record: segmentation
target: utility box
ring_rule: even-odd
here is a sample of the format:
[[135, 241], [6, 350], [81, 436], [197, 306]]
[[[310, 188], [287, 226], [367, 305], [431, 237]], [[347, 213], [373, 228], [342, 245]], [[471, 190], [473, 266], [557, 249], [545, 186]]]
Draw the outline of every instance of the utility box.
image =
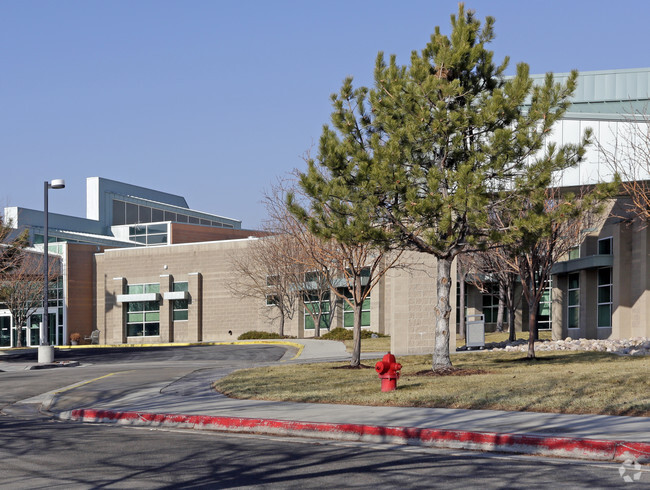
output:
[[475, 315], [467, 315], [466, 320], [466, 347], [476, 347], [483, 348], [485, 345], [485, 323], [483, 314], [479, 314]]

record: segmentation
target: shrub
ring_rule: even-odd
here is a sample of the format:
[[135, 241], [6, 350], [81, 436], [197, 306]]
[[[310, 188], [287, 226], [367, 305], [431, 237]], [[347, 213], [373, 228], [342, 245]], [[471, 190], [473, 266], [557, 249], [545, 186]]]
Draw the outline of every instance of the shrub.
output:
[[253, 330], [254, 331], [248, 331], [238, 336], [237, 340], [258, 339], [281, 339], [285, 337], [279, 335], [278, 333], [272, 332], [257, 331]]
[[72, 333], [70, 336], [70, 341], [77, 342], [79, 342], [81, 339], [81, 335], [78, 333]]

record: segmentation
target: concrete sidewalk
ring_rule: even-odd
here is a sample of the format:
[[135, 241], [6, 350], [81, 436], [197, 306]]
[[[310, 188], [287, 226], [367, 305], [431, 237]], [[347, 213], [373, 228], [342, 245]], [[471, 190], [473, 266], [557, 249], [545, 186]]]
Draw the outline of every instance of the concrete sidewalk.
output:
[[[637, 460], [650, 463], [650, 418], [597, 415], [584, 415], [478, 410], [361, 406], [240, 400], [231, 399], [211, 390], [211, 383], [231, 370], [220, 368], [200, 370], [171, 384], [164, 384], [99, 403], [87, 402], [82, 398], [75, 400], [75, 409], [56, 412], [58, 398], [72, 396], [74, 389], [41, 398], [45, 409], [51, 408], [60, 419], [213, 430], [220, 430], [379, 442], [426, 445], [438, 447], [522, 453], [611, 461]], [[298, 357], [282, 359], [282, 363], [332, 361], [350, 359], [342, 343], [299, 339]], [[378, 358], [384, 353], [365, 354], [363, 358]]]

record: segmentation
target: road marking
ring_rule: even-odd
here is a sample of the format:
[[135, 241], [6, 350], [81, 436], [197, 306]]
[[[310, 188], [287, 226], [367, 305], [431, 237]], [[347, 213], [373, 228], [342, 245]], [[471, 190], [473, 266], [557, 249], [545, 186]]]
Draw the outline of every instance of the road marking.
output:
[[93, 379], [81, 382], [74, 384], [53, 392], [54, 395], [58, 394], [86, 385], [95, 381], [109, 377], [115, 375], [124, 373], [133, 372], [133, 370], [126, 371], [122, 371], [110, 373]]

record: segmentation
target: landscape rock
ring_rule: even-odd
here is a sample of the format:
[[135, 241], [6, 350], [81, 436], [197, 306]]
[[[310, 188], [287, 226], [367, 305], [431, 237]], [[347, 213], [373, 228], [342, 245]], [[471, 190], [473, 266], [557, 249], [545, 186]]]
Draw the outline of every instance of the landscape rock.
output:
[[[535, 341], [535, 349], [541, 351], [550, 351], [559, 350], [607, 352], [619, 355], [637, 356], [650, 355], [650, 339], [642, 337], [638, 337], [627, 339], [606, 339], [602, 340], [594, 339], [574, 339], [567, 337], [566, 339], [553, 341]], [[509, 341], [489, 343], [485, 345], [485, 349], [489, 349], [495, 351], [518, 352], [527, 352], [527, 340], [519, 339], [513, 342], [507, 342]]]

